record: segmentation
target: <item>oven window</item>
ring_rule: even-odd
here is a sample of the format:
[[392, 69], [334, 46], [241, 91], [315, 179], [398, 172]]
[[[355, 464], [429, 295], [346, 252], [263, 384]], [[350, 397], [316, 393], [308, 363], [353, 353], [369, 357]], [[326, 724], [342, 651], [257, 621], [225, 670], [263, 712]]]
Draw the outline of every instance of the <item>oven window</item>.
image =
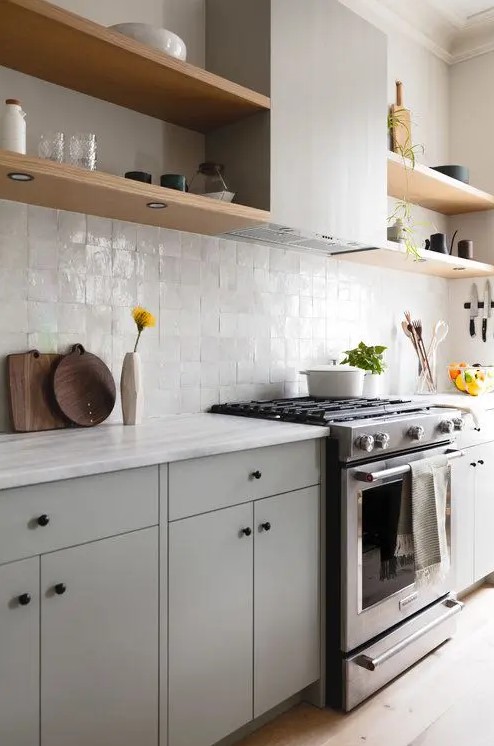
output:
[[402, 589], [414, 583], [415, 575], [413, 553], [407, 556], [396, 557], [396, 549], [401, 502], [402, 480], [379, 485], [362, 491], [361, 514], [362, 560], [362, 609], [365, 609], [381, 601]]

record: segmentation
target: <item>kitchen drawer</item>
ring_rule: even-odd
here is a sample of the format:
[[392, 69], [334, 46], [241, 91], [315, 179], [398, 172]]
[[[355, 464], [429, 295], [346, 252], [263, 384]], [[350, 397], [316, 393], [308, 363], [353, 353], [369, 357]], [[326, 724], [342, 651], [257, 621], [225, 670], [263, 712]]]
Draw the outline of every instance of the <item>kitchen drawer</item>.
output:
[[320, 483], [320, 440], [305, 441], [255, 449], [173, 463], [169, 467], [169, 520], [171, 521], [217, 509], [314, 485]]
[[158, 466], [90, 476], [0, 491], [0, 563], [7, 562], [158, 524]]

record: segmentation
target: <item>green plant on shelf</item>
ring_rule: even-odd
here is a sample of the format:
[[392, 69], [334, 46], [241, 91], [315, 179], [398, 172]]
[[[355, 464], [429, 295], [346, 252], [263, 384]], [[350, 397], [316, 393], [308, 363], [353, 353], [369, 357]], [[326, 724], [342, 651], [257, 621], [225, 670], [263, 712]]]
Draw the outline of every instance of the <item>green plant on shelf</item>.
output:
[[408, 199], [409, 191], [409, 174], [415, 169], [417, 156], [424, 153], [424, 146], [420, 144], [412, 144], [410, 128], [400, 115], [402, 110], [389, 111], [387, 123], [389, 135], [398, 127], [405, 129], [407, 135], [404, 144], [397, 143], [398, 153], [402, 160], [405, 174], [405, 192], [403, 197], [397, 200], [392, 213], [388, 218], [388, 223], [393, 223], [397, 220], [402, 221], [402, 228], [403, 242], [407, 255], [418, 261], [422, 259], [416, 239], [416, 225], [414, 221], [412, 205]]

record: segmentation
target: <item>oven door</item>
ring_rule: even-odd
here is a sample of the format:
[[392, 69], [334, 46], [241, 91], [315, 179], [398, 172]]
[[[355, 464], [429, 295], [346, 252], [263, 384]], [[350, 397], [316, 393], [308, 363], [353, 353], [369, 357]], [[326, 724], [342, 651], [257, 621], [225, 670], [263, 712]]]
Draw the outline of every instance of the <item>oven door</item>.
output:
[[[416, 586], [413, 553], [399, 562], [394, 561], [397, 521], [400, 510], [403, 480], [409, 471], [406, 467], [410, 462], [445, 453], [452, 459], [461, 454], [450, 444], [367, 464], [342, 469], [342, 591], [342, 651], [349, 652], [367, 642], [446, 594], [450, 589], [450, 577], [431, 585]], [[446, 522], [448, 546], [450, 550], [450, 494], [448, 494]]]

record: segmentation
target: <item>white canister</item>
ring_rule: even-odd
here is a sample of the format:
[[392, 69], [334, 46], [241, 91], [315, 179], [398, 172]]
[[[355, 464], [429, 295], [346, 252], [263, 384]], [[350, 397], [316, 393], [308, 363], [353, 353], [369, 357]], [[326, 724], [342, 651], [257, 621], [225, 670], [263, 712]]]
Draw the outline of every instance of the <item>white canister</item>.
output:
[[8, 150], [16, 153], [26, 154], [26, 129], [25, 112], [23, 112], [20, 101], [13, 99], [7, 99], [5, 102], [5, 109], [0, 121], [0, 149]]

